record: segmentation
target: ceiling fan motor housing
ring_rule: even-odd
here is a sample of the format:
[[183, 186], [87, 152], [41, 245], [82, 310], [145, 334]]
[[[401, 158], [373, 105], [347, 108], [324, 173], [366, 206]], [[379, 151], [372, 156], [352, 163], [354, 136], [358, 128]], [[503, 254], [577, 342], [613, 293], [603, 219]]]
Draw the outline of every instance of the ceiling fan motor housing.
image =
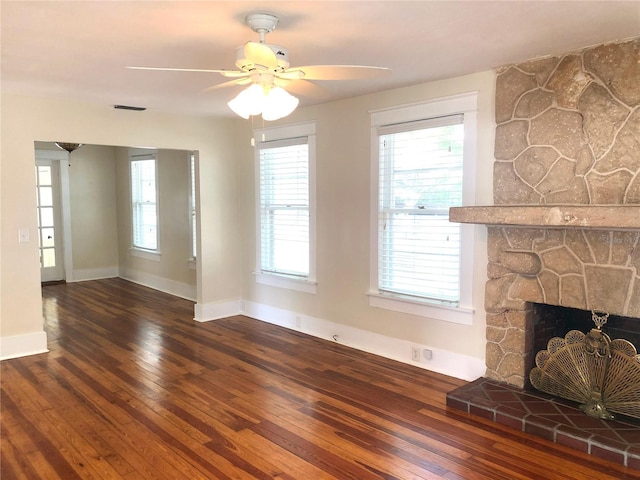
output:
[[[288, 50], [285, 48], [277, 45], [267, 44], [266, 43], [262, 45], [270, 48], [274, 53], [277, 61], [277, 68], [273, 70], [276, 72], [281, 72], [287, 70], [290, 66]], [[241, 71], [251, 71], [261, 68], [251, 60], [246, 58], [244, 47], [238, 47], [236, 50], [236, 60], [235, 64]], [[260, 66], [264, 69], [265, 66]]]

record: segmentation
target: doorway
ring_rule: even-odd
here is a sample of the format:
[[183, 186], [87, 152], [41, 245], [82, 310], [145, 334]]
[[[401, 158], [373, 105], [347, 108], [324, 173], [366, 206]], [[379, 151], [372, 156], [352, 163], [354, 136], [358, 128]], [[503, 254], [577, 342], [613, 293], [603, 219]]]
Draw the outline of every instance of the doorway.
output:
[[[43, 188], [43, 203], [38, 200], [38, 229], [42, 225], [41, 243], [42, 282], [64, 281], [68, 283], [105, 278], [120, 277], [185, 298], [196, 299], [197, 281], [195, 253], [196, 217], [195, 175], [197, 153], [189, 150], [157, 149], [157, 163], [159, 202], [159, 243], [163, 248], [162, 255], [150, 255], [145, 251], [132, 248], [132, 216], [130, 182], [130, 147], [86, 144], [71, 156], [50, 142], [35, 142], [36, 174], [44, 175], [42, 180], [36, 177], [37, 189]], [[52, 222], [48, 213], [58, 205], [53, 221], [55, 231], [45, 230]], [[55, 265], [62, 268], [57, 272], [49, 266], [51, 257], [55, 258]], [[53, 207], [48, 200], [49, 188], [55, 197]], [[47, 250], [55, 246], [59, 248], [57, 257]], [[51, 166], [51, 180], [47, 176], [49, 169], [37, 170], [41, 167]], [[44, 222], [40, 222], [40, 217], [46, 217]]]

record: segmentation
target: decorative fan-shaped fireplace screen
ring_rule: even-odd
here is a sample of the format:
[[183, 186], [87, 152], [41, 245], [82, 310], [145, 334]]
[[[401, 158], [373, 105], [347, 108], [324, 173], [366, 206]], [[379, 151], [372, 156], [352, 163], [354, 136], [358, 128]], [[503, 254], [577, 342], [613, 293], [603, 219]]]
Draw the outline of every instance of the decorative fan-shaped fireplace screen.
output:
[[533, 386], [541, 391], [580, 403], [581, 409], [590, 416], [606, 419], [613, 419], [613, 412], [640, 419], [640, 356], [632, 343], [623, 339], [612, 340], [601, 330], [607, 319], [609, 314], [592, 311], [592, 317], [596, 327], [586, 334], [577, 330], [570, 330], [563, 338], [555, 337], [548, 341], [547, 350], [540, 350], [536, 356], [536, 367], [530, 372], [530, 379]]

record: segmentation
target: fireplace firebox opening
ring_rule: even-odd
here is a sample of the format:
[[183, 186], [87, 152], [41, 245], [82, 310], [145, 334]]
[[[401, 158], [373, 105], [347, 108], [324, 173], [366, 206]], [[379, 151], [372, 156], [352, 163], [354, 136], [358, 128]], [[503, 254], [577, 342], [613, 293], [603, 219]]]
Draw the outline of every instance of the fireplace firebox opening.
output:
[[[549, 308], [539, 305], [533, 308], [534, 313], [533, 329], [546, 334], [552, 333], [545, 348], [538, 350], [535, 355], [535, 365], [530, 372], [529, 379], [533, 388], [561, 398], [577, 402], [581, 410], [589, 416], [612, 421], [617, 414], [640, 420], [640, 356], [634, 343], [626, 338], [612, 338], [607, 331], [624, 333], [629, 321], [638, 321], [631, 319], [618, 319], [609, 326], [610, 316], [607, 312], [590, 311], [592, 326], [584, 325], [585, 316], [583, 311], [572, 309], [565, 311], [559, 307]], [[626, 331], [636, 337], [635, 332]], [[540, 339], [533, 344], [541, 344]], [[564, 331], [565, 335], [557, 336]]]

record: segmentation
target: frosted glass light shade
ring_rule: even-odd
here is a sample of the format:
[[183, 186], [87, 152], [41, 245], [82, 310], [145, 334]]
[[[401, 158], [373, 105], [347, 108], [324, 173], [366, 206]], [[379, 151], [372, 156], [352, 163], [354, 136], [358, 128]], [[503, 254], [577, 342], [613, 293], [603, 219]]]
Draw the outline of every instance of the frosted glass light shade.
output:
[[269, 121], [285, 117], [294, 111], [298, 105], [299, 99], [293, 96], [281, 87], [276, 86], [270, 89], [265, 98], [262, 114], [263, 119]]
[[262, 112], [265, 96], [263, 87], [257, 84], [253, 84], [240, 92], [235, 98], [228, 102], [228, 105], [234, 113], [246, 119], [253, 115], [258, 115]]
[[258, 84], [253, 84], [242, 91], [232, 100], [228, 104], [232, 111], [243, 118], [247, 119], [253, 115], [258, 115], [262, 114], [263, 119], [269, 121], [285, 117], [295, 110], [299, 103], [299, 99], [291, 95], [280, 87], [273, 87], [268, 89]]

